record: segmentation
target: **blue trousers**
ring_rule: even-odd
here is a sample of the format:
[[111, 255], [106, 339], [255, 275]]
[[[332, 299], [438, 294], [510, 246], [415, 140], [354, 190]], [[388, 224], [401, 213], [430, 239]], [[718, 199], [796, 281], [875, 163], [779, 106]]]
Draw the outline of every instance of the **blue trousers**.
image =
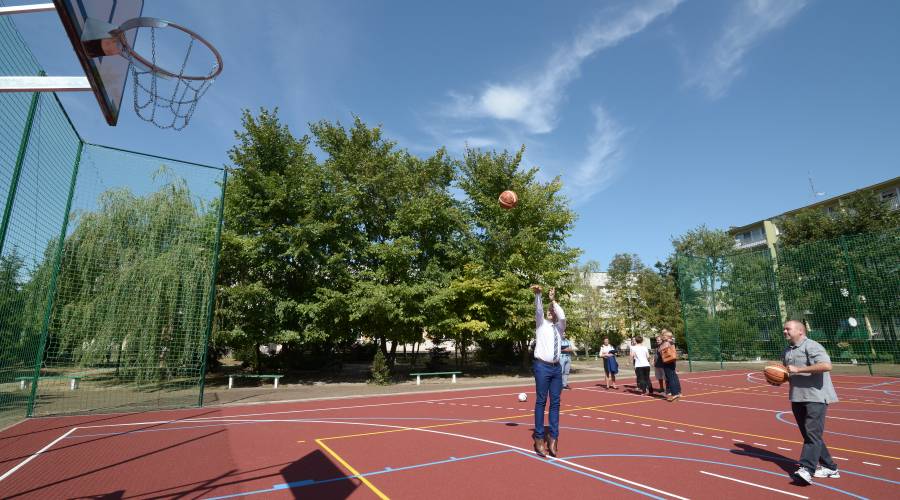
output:
[[676, 361], [671, 363], [665, 363], [663, 367], [665, 375], [666, 385], [666, 392], [673, 396], [681, 394], [680, 380], [676, 372]]
[[571, 365], [571, 357], [563, 353], [560, 357], [560, 364], [562, 372], [562, 382], [563, 386], [568, 385], [568, 379], [570, 371]]
[[545, 438], [544, 412], [548, 396], [550, 400], [549, 415], [549, 433], [551, 437], [558, 438], [559, 432], [559, 421], [560, 399], [562, 388], [562, 372], [560, 364], [550, 365], [534, 360], [533, 366], [536, 388], [534, 437], [540, 439]]

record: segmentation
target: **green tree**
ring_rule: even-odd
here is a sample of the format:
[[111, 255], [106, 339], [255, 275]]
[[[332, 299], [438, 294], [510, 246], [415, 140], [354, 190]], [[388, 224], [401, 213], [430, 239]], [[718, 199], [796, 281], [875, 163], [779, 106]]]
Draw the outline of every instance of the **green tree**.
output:
[[[280, 122], [276, 111], [261, 110], [256, 117], [245, 111], [242, 120], [243, 130], [236, 132], [237, 143], [229, 153], [234, 169], [226, 193], [225, 217], [226, 221], [218, 280], [221, 299], [219, 313], [222, 323], [216, 341], [227, 344], [253, 359], [256, 369], [260, 366], [259, 347], [264, 344], [298, 341], [323, 341], [329, 336], [312, 321], [323, 310], [315, 304], [318, 283], [326, 279], [339, 283], [348, 282], [349, 274], [340, 258], [353, 238], [352, 222], [341, 197], [309, 151], [309, 137], [295, 138], [287, 127]], [[327, 247], [332, 251], [326, 254], [322, 249]]]
[[[181, 378], [196, 378], [205, 348], [205, 336], [217, 215], [216, 206], [197, 205], [184, 180], [173, 177], [158, 191], [140, 197], [125, 189], [108, 190], [99, 196], [96, 209], [75, 213], [70, 224], [73, 229], [64, 242], [43, 361], [44, 367], [94, 367], [115, 364], [117, 376], [121, 379], [142, 383]], [[41, 264], [33, 274], [26, 288], [28, 295], [34, 298], [25, 315], [32, 331], [40, 332], [49, 279], [54, 270], [57, 241], [49, 241]], [[168, 171], [161, 169], [157, 175], [169, 175]]]
[[[475, 242], [471, 256], [485, 273], [486, 283], [481, 297], [470, 296], [469, 300], [486, 304], [485, 322], [489, 325], [483, 336], [490, 340], [514, 342], [523, 365], [527, 364], [528, 344], [534, 333], [533, 295], [527, 288], [532, 283], [554, 286], [562, 284], [570, 266], [576, 261], [580, 251], [566, 245], [565, 240], [574, 224], [575, 216], [560, 193], [561, 184], [558, 178], [546, 183], [536, 180], [537, 168], [522, 169], [521, 164], [524, 147], [515, 153], [473, 150], [467, 150], [460, 166], [459, 188], [467, 197], [466, 208]], [[503, 210], [497, 202], [498, 193], [510, 189], [518, 193], [519, 203], [513, 210]], [[560, 297], [567, 291], [560, 288]]]
[[648, 333], [643, 331], [645, 325], [642, 320], [641, 312], [645, 307], [639, 294], [637, 276], [646, 269], [637, 254], [621, 253], [614, 256], [608, 267], [608, 286], [611, 296], [612, 308], [614, 315], [619, 321], [619, 331], [626, 337], [631, 337], [637, 334]]
[[376, 339], [388, 362], [392, 367], [397, 345], [420, 341], [425, 331], [436, 329], [441, 319], [427, 314], [427, 307], [435, 307], [427, 299], [449, 284], [452, 272], [460, 266], [467, 229], [462, 208], [450, 193], [455, 174], [453, 163], [443, 149], [422, 160], [397, 147], [396, 143], [384, 138], [379, 128], [369, 128], [357, 118], [349, 131], [338, 124], [319, 122], [311, 127], [317, 145], [327, 156], [322, 166], [336, 182], [347, 200], [350, 225], [356, 230], [343, 261], [352, 274], [348, 287], [333, 287], [323, 284], [329, 295], [349, 307], [349, 323], [353, 330], [366, 337]]
[[849, 196], [841, 202], [837, 210], [829, 213], [817, 207], [807, 208], [779, 222], [779, 244], [789, 247], [821, 240], [837, 238], [843, 236], [873, 233], [900, 228], [900, 210], [893, 209], [890, 205], [879, 200], [872, 192], [860, 191]]
[[564, 288], [570, 292], [563, 298], [567, 313], [567, 336], [575, 340], [575, 342], [597, 352], [602, 343], [602, 339], [607, 333], [606, 328], [611, 311], [609, 302], [604, 295], [603, 291], [591, 285], [591, 275], [600, 272], [600, 264], [595, 261], [589, 261], [583, 265], [573, 266]]
[[655, 332], [665, 328], [670, 330], [676, 335], [676, 342], [684, 346], [684, 329], [681, 314], [680, 302], [678, 298], [674, 278], [666, 273], [655, 272], [648, 268], [643, 268], [637, 274], [636, 292], [640, 300], [639, 316], [642, 322]]

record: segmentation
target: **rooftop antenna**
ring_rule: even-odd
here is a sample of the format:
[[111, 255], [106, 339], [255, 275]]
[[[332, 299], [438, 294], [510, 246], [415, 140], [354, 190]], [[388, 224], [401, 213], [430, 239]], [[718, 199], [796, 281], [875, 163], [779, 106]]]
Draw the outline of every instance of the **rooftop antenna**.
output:
[[808, 171], [808, 177], [811, 193], [811, 195], [814, 200], [819, 197], [825, 196], [826, 192], [817, 192], [815, 188], [811, 171]]

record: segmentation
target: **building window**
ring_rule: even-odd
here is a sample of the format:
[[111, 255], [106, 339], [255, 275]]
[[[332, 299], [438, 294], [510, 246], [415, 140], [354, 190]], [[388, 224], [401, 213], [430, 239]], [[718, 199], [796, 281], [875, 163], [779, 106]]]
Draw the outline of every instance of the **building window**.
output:
[[898, 188], [894, 188], [889, 190], [883, 191], [880, 194], [880, 198], [882, 202], [888, 203], [891, 207], [895, 208], [900, 208], [900, 197], [898, 197]]

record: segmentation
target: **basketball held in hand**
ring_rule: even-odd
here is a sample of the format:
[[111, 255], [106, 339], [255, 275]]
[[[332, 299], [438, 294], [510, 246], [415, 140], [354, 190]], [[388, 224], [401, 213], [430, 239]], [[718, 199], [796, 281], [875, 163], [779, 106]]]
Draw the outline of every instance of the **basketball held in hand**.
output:
[[764, 369], [764, 375], [768, 384], [779, 386], [788, 380], [789, 373], [785, 366], [780, 364], [769, 364]]
[[501, 207], [508, 210], [516, 206], [518, 202], [518, 197], [515, 192], [510, 190], [506, 190], [501, 193], [498, 200]]

